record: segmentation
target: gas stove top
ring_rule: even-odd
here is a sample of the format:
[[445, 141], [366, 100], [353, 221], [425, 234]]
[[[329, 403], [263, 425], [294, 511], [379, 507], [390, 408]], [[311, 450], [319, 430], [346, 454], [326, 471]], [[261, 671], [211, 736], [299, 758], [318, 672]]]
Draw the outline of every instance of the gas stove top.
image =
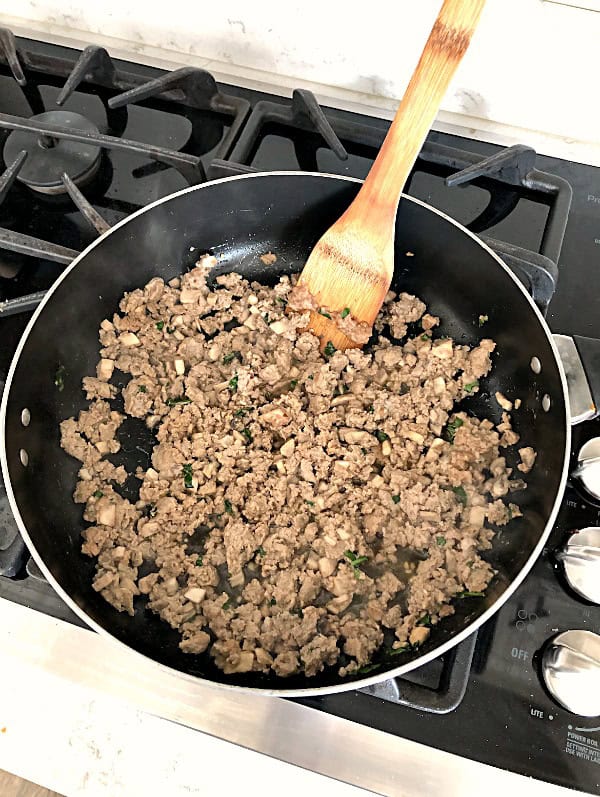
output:
[[[364, 178], [385, 135], [389, 122], [321, 106], [310, 92], [297, 90], [290, 99], [217, 83], [201, 69], [183, 68], [171, 73], [112, 59], [104, 49], [90, 46], [81, 52], [40, 42], [16, 38], [5, 29], [0, 32], [0, 147], [5, 165], [0, 180], [0, 380], [4, 380], [14, 350], [33, 309], [72, 258], [112, 224], [158, 198], [206, 179], [257, 170], [302, 169]], [[564, 709], [551, 695], [547, 662], [561, 647], [560, 633], [573, 630], [600, 631], [600, 607], [571, 590], [556, 556], [574, 530], [600, 527], [600, 505], [572, 478], [546, 549], [521, 587], [488, 624], [447, 655], [403, 677], [364, 690], [301, 701], [312, 708], [485, 763], [589, 793], [600, 794], [600, 717], [589, 719]], [[431, 132], [412, 174], [406, 191], [454, 217], [486, 240], [505, 260], [529, 290], [555, 332], [600, 337], [598, 248], [600, 244], [600, 169], [540, 156], [524, 145], [503, 149], [483, 142]], [[26, 551], [0, 486], [0, 596], [73, 623], [82, 624], [58, 598]], [[574, 468], [582, 445], [600, 435], [600, 419], [575, 427], [572, 454]], [[599, 660], [587, 662], [598, 682]], [[574, 682], [584, 690], [585, 674]]]

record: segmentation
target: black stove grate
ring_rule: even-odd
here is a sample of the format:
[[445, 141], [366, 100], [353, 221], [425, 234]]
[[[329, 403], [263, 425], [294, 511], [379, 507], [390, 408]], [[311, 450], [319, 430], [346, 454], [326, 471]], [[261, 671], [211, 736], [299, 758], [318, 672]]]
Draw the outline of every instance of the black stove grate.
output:
[[375, 684], [360, 691], [365, 694], [395, 704], [434, 714], [443, 714], [455, 710], [460, 704], [466, 692], [477, 639], [477, 632], [450, 651], [431, 662], [400, 677]]
[[[261, 158], [257, 158], [264, 137], [274, 131], [281, 137], [291, 137], [297, 167], [306, 170], [324, 170], [317, 156], [320, 150], [331, 153], [333, 172], [345, 172], [350, 153], [358, 157], [366, 174], [383, 140], [389, 123], [321, 107], [309, 91], [295, 90], [291, 100], [258, 100], [249, 115], [250, 103], [245, 99], [222, 91], [208, 71], [192, 68], [183, 68], [148, 79], [118, 67], [104, 48], [89, 46], [77, 58], [38, 52], [19, 45], [13, 34], [6, 29], [0, 30], [0, 55], [26, 97], [35, 118], [0, 113], [0, 130], [32, 133], [49, 140], [96, 146], [104, 152], [136, 153], [151, 162], [137, 169], [138, 177], [146, 177], [162, 169], [176, 169], [190, 185], [206, 180], [206, 169], [199, 155], [123, 137], [129, 105], [157, 99], [175, 106], [193, 108], [231, 117], [233, 122], [212, 154], [207, 171], [211, 178], [264, 168]], [[525, 193], [548, 205], [549, 212], [537, 252], [481, 234], [482, 239], [516, 272], [544, 314], [556, 287], [559, 256], [571, 199], [571, 189], [565, 180], [535, 169], [536, 153], [528, 147], [511, 147], [488, 158], [430, 141], [424, 146], [406, 190], [410, 191], [413, 174], [425, 170], [441, 171], [449, 187], [474, 183], [489, 189], [489, 204], [466, 225], [476, 233], [483, 233], [511, 213]], [[89, 132], [35, 120], [36, 112], [46, 108], [37, 81], [50, 75], [63, 81], [54, 105], [61, 108], [78, 89], [100, 97], [105, 106], [109, 132]], [[0, 227], [0, 249], [65, 265], [72, 261], [78, 250], [7, 227]], [[61, 175], [62, 186], [97, 235], [110, 226], [68, 175]], [[33, 309], [41, 299], [44, 291], [31, 291], [24, 295], [9, 297], [0, 307], [0, 313], [7, 315]], [[0, 203], [6, 199], [27, 160], [27, 153], [20, 151], [0, 178]], [[194, 150], [193, 139], [203, 137], [198, 126], [192, 126], [192, 134], [184, 149]]]
[[[162, 170], [173, 169], [180, 173], [186, 185], [198, 184], [206, 179], [203, 153], [210, 150], [212, 157], [228, 157], [250, 109], [248, 99], [223, 92], [211, 74], [202, 69], [184, 68], [148, 80], [145, 75], [127, 71], [114, 62], [104, 48], [89, 46], [79, 55], [48, 47], [41, 53], [19, 42], [9, 30], [0, 29], [0, 72], [3, 64], [18, 86], [20, 104], [30, 112], [19, 114], [0, 113], [0, 138], [6, 140], [12, 130], [52, 144], [70, 142], [83, 147], [95, 146], [105, 157], [111, 153], [132, 154], [146, 161], [135, 170], [137, 179], [143, 180]], [[186, 117], [192, 122], [188, 140], [181, 146], [161, 146], [125, 136], [131, 106], [136, 103]], [[0, 250], [11, 252], [22, 258], [36, 258], [67, 266], [77, 254], [78, 250], [16, 228], [0, 218]], [[105, 129], [87, 131], [38, 118], [49, 111], [63, 107], [77, 91], [102, 101], [106, 120]], [[67, 194], [97, 235], [109, 226], [68, 175], [61, 175], [62, 185], [57, 192]], [[0, 177], [0, 205], [6, 201], [23, 171], [31, 160], [30, 153], [20, 150], [5, 166], [5, 171]], [[26, 294], [8, 298], [0, 307], [0, 313], [6, 315], [32, 310], [43, 297], [43, 291], [30, 291]], [[50, 77], [57, 89], [51, 102], [43, 90]], [[123, 208], [122, 217], [148, 203], [147, 199]]]
[[[514, 145], [488, 157], [428, 140], [423, 147], [406, 189], [410, 194], [413, 174], [432, 167], [443, 175], [448, 188], [473, 183], [489, 189], [489, 203], [466, 226], [481, 237], [517, 274], [544, 314], [556, 288], [559, 258], [572, 197], [571, 186], [562, 178], [535, 169], [536, 153], [532, 148]], [[290, 101], [261, 101], [254, 106], [229, 159], [213, 161], [209, 169], [210, 178], [261, 170], [265, 167], [260, 155], [262, 142], [270, 136], [289, 140], [296, 162], [289, 165], [308, 171], [325, 171], [327, 166], [336, 173], [346, 173], [349, 152], [354, 154], [367, 172], [381, 145], [390, 124], [379, 120], [357, 121], [354, 117], [337, 110], [320, 108], [311, 92], [295, 90]], [[548, 205], [549, 210], [538, 253], [482, 234], [509, 216], [523, 196], [534, 196], [536, 200]], [[325, 145], [334, 155], [326, 162], [318, 155]]]

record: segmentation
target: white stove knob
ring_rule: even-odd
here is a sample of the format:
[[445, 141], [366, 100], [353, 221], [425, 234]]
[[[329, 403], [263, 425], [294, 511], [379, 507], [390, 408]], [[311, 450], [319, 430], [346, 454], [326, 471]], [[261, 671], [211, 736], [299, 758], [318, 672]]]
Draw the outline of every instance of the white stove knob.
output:
[[558, 703], [571, 712], [580, 716], [593, 717], [600, 715], [600, 636], [589, 631], [574, 630], [561, 633], [551, 641], [544, 652], [542, 659], [542, 672], [547, 688]]
[[571, 475], [579, 480], [586, 490], [595, 498], [600, 500], [600, 436], [589, 440], [583, 445], [579, 452], [578, 461], [578, 465]]
[[567, 581], [572, 589], [588, 601], [600, 605], [600, 527], [588, 527], [572, 534], [562, 549], [556, 553], [556, 557], [562, 564]]

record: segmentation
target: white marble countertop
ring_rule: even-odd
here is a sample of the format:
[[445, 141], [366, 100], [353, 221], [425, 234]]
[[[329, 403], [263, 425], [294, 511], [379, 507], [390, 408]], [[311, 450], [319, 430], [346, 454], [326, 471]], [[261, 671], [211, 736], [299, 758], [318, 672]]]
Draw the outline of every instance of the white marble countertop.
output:
[[328, 797], [352, 797], [372, 793], [410, 797], [460, 797], [481, 792], [484, 783], [486, 797], [528, 793], [528, 797], [570, 797], [576, 793], [465, 759], [325, 714], [289, 701], [222, 689], [166, 670], [106, 637], [0, 599], [0, 684], [0, 768], [71, 797], [179, 797], [220, 793], [264, 796], [265, 789], [281, 788], [287, 796], [327, 793]]
[[[288, 96], [294, 87], [311, 89], [322, 103], [391, 119], [440, 5], [440, 0], [390, 4], [376, 0], [370, 4], [370, 15], [358, 18], [342, 4], [308, 0], [276, 3], [271, 0], [230, 0], [225, 4], [206, 4], [191, 0], [172, 0], [168, 3], [149, 3], [145, 0], [106, 0], [98, 4], [75, 0], [13, 0], [5, 11], [0, 10], [0, 24], [21, 35], [80, 48], [92, 43], [106, 47], [113, 56], [170, 69], [185, 65], [207, 68], [217, 79]], [[600, 117], [594, 92], [600, 24], [600, 0], [488, 0], [481, 22], [470, 48], [442, 104], [434, 128], [505, 145], [525, 143], [545, 154], [600, 165]]]
[[[117, 654], [112, 663], [99, 656], [104, 643], [98, 636], [0, 599], [0, 682], [3, 688], [0, 703], [0, 768], [69, 797], [140, 797], [221, 794], [262, 795], [276, 784], [283, 785], [287, 796], [327, 793], [329, 797], [360, 797], [368, 792], [227, 742], [156, 714], [156, 706], [139, 704], [140, 692], [124, 684], [126, 694], [115, 696], [110, 685], [120, 658], [116, 646], [102, 655]], [[126, 657], [129, 668], [128, 679], [144, 678], [136, 668], [137, 657]], [[91, 645], [87, 652], [92, 654], [91, 670], [84, 667], [87, 657], [80, 648]], [[74, 645], [70, 662], [63, 658], [69, 646]]]

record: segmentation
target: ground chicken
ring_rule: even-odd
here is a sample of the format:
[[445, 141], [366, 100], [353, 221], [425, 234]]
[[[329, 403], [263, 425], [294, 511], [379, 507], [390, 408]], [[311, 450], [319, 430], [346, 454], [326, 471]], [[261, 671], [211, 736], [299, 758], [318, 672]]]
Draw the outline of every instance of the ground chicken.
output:
[[[159, 277], [122, 298], [120, 312], [102, 322], [97, 374], [83, 379], [89, 407], [61, 424], [63, 449], [82, 463], [74, 500], [85, 505], [82, 551], [97, 560], [93, 587], [118, 610], [132, 614], [140, 602], [181, 633], [181, 650], [191, 655], [210, 655], [226, 675], [254, 671], [285, 677], [300, 673], [310, 677], [335, 666], [342, 677], [378, 667], [376, 662], [425, 643], [435, 625], [453, 611], [452, 599], [485, 589], [495, 573], [479, 554], [491, 545], [492, 524], [503, 526], [521, 514], [506, 498], [515, 486], [503, 451], [517, 442], [504, 397], [498, 399], [504, 412], [499, 426], [455, 410], [455, 404], [475, 389], [490, 370], [494, 341], [484, 339], [474, 349], [434, 334], [439, 321], [416, 296], [389, 293], [376, 325], [380, 338], [363, 350], [319, 352], [318, 340], [305, 330], [310, 309], [328, 312], [285, 276], [271, 289], [233, 274], [218, 276], [212, 289], [206, 282], [214, 258], [206, 257], [190, 272], [166, 284]], [[156, 438], [149, 468], [133, 473], [140, 481], [139, 499], [132, 503], [118, 493], [128, 474], [105, 457], [119, 452], [119, 430], [126, 416], [143, 419]], [[330, 313], [352, 337], [364, 343], [371, 332], [353, 319], [350, 307]], [[119, 371], [131, 376], [121, 391], [125, 416], [112, 407]], [[535, 451], [522, 447], [518, 469], [525, 474], [534, 466]], [[262, 262], [272, 263], [276, 257], [268, 252]]]

